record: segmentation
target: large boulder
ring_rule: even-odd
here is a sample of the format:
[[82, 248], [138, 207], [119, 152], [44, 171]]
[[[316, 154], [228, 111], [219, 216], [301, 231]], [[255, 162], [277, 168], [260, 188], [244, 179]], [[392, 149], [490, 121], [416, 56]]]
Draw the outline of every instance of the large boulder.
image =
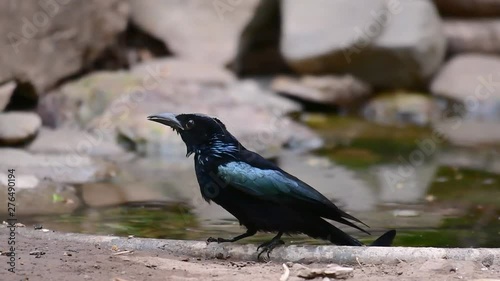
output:
[[27, 148], [29, 152], [48, 154], [69, 154], [77, 152], [80, 147], [85, 146], [86, 148], [84, 152], [85, 155], [94, 156], [112, 157], [113, 156], [121, 156], [125, 154], [123, 148], [110, 138], [106, 138], [102, 135], [94, 134], [81, 130], [68, 128], [53, 129], [42, 127], [37, 136]]
[[76, 73], [93, 62], [102, 51], [116, 42], [117, 34], [123, 31], [127, 25], [128, 13], [128, 1], [122, 0], [57, 1], [53, 0], [44, 1], [0, 1], [0, 32], [4, 37], [0, 44], [0, 82], [14, 79], [29, 82], [34, 85], [37, 92], [42, 92], [54, 85], [60, 79]]
[[433, 94], [463, 103], [467, 106], [467, 112], [475, 111], [482, 106], [493, 106], [500, 98], [500, 57], [494, 55], [472, 54], [464, 54], [456, 56], [446, 63], [431, 83], [431, 90]]
[[167, 87], [180, 84], [205, 85], [211, 85], [224, 86], [235, 80], [232, 73], [218, 66], [203, 63], [169, 58], [149, 61], [135, 66], [130, 72], [126, 71], [109, 72], [105, 71], [97, 72], [84, 76], [78, 80], [69, 82], [45, 96], [40, 100], [38, 111], [46, 125], [54, 127], [85, 128], [95, 118], [103, 114], [114, 101], [113, 115], [120, 116], [127, 114], [130, 107], [136, 107], [141, 102], [132, 97], [137, 93], [143, 93], [157, 88], [161, 84]]
[[99, 129], [104, 123], [109, 122], [115, 126], [118, 132], [119, 139], [141, 154], [156, 155], [166, 155], [173, 159], [177, 157], [182, 157], [185, 153], [185, 146], [179, 136], [164, 126], [156, 123], [147, 121], [146, 117], [151, 114], [163, 112], [186, 113], [202, 113], [218, 117], [239, 140], [249, 148], [256, 150], [268, 156], [276, 155], [284, 144], [301, 148], [318, 147], [318, 138], [308, 129], [293, 122], [286, 114], [300, 110], [300, 106], [284, 98], [278, 97], [269, 92], [265, 91], [254, 81], [243, 81], [224, 87], [202, 87], [191, 84], [173, 84], [166, 82], [160, 85], [155, 91], [135, 94], [141, 97], [141, 102], [130, 108], [129, 113], [122, 118], [111, 110], [120, 105], [119, 101], [110, 105], [107, 112], [94, 120], [91, 124], [95, 129]]
[[450, 101], [450, 105], [443, 115], [451, 117], [443, 120], [437, 120], [433, 124], [435, 131], [451, 142], [461, 145], [481, 145], [498, 144], [500, 140], [500, 127], [497, 122], [500, 115], [500, 57], [492, 55], [474, 54], [466, 54], [456, 56], [446, 64], [435, 78], [431, 85], [431, 90], [435, 95], [445, 98]]
[[494, 19], [462, 20], [464, 19], [446, 19], [443, 23], [445, 35], [448, 41], [448, 51], [452, 54], [471, 52], [476, 53], [500, 53], [500, 20]]
[[162, 112], [199, 112], [220, 117], [237, 137], [241, 138], [248, 147], [273, 154], [286, 144], [294, 147], [307, 148], [316, 147], [320, 140], [308, 129], [292, 121], [286, 114], [301, 110], [300, 105], [263, 89], [256, 81], [236, 81], [231, 73], [219, 66], [204, 63], [174, 59], [158, 59], [135, 66], [130, 72], [113, 72], [93, 74], [63, 85], [61, 89], [43, 97], [40, 103], [39, 111], [45, 123], [64, 128], [74, 127], [87, 129], [90, 133], [113, 141], [118, 139], [126, 148], [145, 154], [183, 155], [184, 145], [178, 136], [160, 125], [146, 120], [147, 115]]
[[42, 118], [44, 124], [54, 127], [58, 127], [62, 126], [66, 127], [79, 128], [85, 127], [88, 122], [96, 116], [102, 114], [112, 101], [121, 96], [141, 86], [141, 82], [139, 78], [126, 72], [95, 72], [83, 77], [78, 80], [69, 82], [48, 94], [41, 99], [38, 106], [38, 112]]
[[32, 175], [40, 179], [48, 179], [56, 182], [63, 183], [78, 184], [108, 179], [116, 173], [114, 166], [104, 161], [94, 159], [85, 155], [88, 144], [84, 143], [77, 147], [72, 153], [62, 154], [38, 154], [30, 153], [20, 149], [0, 148], [0, 169], [5, 172], [9, 169], [13, 169], [24, 174]]
[[33, 138], [36, 134], [41, 126], [41, 119], [38, 115], [34, 113], [22, 112], [7, 112], [3, 113], [0, 113], [0, 144], [5, 145], [16, 145], [24, 143], [29, 140]]
[[300, 73], [350, 73], [377, 87], [411, 87], [421, 85], [437, 70], [444, 57], [446, 45], [439, 16], [431, 1], [390, 1], [376, 0], [372, 1], [354, 0], [317, 0], [313, 1], [285, 0], [282, 4], [282, 28], [281, 51], [287, 61], [293, 69]]
[[161, 40], [167, 45], [168, 49], [178, 57], [185, 59], [207, 62], [221, 65], [230, 61], [236, 53], [238, 38], [241, 31], [246, 23], [250, 18], [258, 2], [257, 0], [237, 1], [173, 0], [143, 0], [139, 1], [130, 1], [132, 21], [139, 27], [148, 33]]

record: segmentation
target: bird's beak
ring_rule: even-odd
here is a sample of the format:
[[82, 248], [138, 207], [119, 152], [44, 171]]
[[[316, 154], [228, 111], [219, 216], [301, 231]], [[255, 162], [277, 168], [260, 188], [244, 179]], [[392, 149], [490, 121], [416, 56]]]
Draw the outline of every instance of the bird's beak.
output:
[[160, 114], [152, 115], [147, 117], [147, 119], [156, 122], [169, 126], [174, 129], [177, 130], [183, 130], [183, 128], [181, 124], [178, 119], [177, 119], [175, 114], [171, 113], [162, 113]]

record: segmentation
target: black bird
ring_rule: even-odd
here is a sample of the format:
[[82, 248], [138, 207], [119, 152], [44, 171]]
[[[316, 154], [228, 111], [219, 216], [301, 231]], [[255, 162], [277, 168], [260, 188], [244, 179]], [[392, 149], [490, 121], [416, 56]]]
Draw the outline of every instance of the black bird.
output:
[[[352, 221], [366, 225], [356, 218], [341, 210], [324, 196], [312, 187], [284, 171], [258, 154], [248, 150], [229, 132], [220, 120], [201, 114], [183, 114], [163, 113], [147, 117], [151, 120], [169, 126], [179, 134], [187, 147], [187, 157], [194, 153], [195, 170], [202, 196], [207, 202], [214, 201], [238, 219], [247, 229], [245, 233], [230, 239], [209, 237], [208, 242], [234, 242], [246, 237], [253, 236], [257, 231], [278, 232], [273, 239], [260, 245], [258, 257], [265, 252], [269, 255], [273, 248], [284, 243], [281, 239], [282, 234], [304, 233], [314, 238], [328, 240], [337, 245], [363, 246], [361, 242], [345, 233], [325, 220], [330, 219], [350, 226], [369, 234], [367, 231], [356, 225]], [[396, 234], [395, 229], [387, 232], [371, 244], [374, 246], [390, 246]]]

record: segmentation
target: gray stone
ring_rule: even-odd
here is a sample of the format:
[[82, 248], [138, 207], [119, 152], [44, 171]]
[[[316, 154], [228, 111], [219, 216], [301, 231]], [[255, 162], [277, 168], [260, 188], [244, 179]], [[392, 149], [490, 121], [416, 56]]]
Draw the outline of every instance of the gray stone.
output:
[[21, 144], [34, 137], [41, 126], [41, 119], [38, 115], [34, 113], [20, 112], [8, 112], [6, 113], [0, 113], [0, 144], [13, 145]]
[[8, 104], [12, 95], [14, 91], [17, 86], [17, 83], [14, 81], [10, 81], [0, 86], [0, 112], [3, 111]]
[[[23, 189], [31, 189], [36, 187], [40, 185], [40, 180], [36, 177], [32, 175], [20, 174], [15, 174], [15, 188], [16, 190]], [[8, 175], [3, 173], [0, 173], [0, 185], [7, 186], [8, 186]]]
[[434, 119], [439, 117], [439, 108], [438, 103], [434, 100], [432, 96], [417, 93], [399, 92], [394, 93], [387, 93], [379, 94], [368, 102], [363, 108], [363, 114], [366, 119], [382, 124], [392, 125], [409, 124], [414, 124], [423, 126], [429, 124]]
[[448, 51], [453, 54], [470, 52], [473, 53], [489, 53], [496, 54], [500, 52], [500, 20], [494, 19], [464, 20], [456, 19], [445, 19], [443, 23], [444, 32], [448, 41]]
[[440, 19], [434, 6], [430, 1], [396, 1], [328, 0], [302, 1], [298, 0], [287, 0], [283, 2], [283, 29], [281, 43], [281, 51], [290, 66], [299, 73], [349, 73], [377, 87], [411, 87], [421, 85], [438, 69], [444, 57], [446, 46]]
[[500, 76], [500, 57], [491, 55], [471, 54], [465, 54], [456, 56], [446, 63], [433, 80], [431, 86], [431, 90], [433, 94], [464, 103], [467, 105], [467, 111], [473, 111], [477, 109], [480, 104], [495, 104], [500, 98], [500, 87], [498, 83]]
[[[292, 121], [286, 114], [302, 110], [300, 105], [264, 89], [255, 81], [235, 81], [232, 75], [220, 67], [197, 63], [168, 59], [138, 65], [130, 72], [98, 73], [87, 76], [79, 80], [65, 84], [58, 90], [42, 98], [38, 111], [43, 117], [45, 124], [52, 124], [59, 128], [74, 127], [87, 130], [110, 141], [118, 139], [125, 146], [140, 153], [149, 154], [180, 155], [184, 150], [184, 145], [178, 136], [174, 134], [163, 126], [147, 121], [146, 117], [155, 113], [171, 111], [176, 113], [195, 112], [203, 113], [220, 117], [230, 128], [235, 135], [245, 141], [247, 145], [262, 152], [267, 151], [274, 155], [285, 143], [301, 149], [318, 145], [318, 137], [308, 129]], [[181, 69], [174, 74], [176, 65]], [[298, 129], [302, 134], [294, 134]], [[190, 71], [196, 74], [190, 76]]]
[[0, 150], [0, 159], [2, 159], [0, 166], [0, 170], [14, 169], [30, 175], [33, 175], [40, 179], [48, 179], [55, 182], [64, 183], [78, 184], [108, 179], [116, 173], [114, 166], [106, 162], [88, 157], [81, 152], [79, 147], [75, 153], [67, 154], [34, 154], [18, 149], [10, 149], [4, 148]]
[[178, 58], [207, 62], [220, 65], [227, 63], [235, 56], [239, 34], [251, 16], [258, 2], [257, 0], [243, 1], [215, 1], [193, 0], [143, 0], [139, 1], [130, 1], [132, 21], [139, 27], [155, 37], [163, 41]]
[[451, 143], [462, 146], [475, 147], [482, 145], [486, 146], [489, 145], [494, 146], [500, 144], [500, 127], [499, 122], [471, 120], [458, 117], [456, 118], [441, 120], [432, 123], [435, 131], [439, 132], [439, 135]]
[[[46, 153], [55, 154], [76, 153], [80, 148], [84, 154], [92, 156], [115, 156], [124, 154], [125, 152], [122, 147], [115, 142], [110, 140], [112, 138], [79, 130], [65, 128], [53, 129], [43, 127], [38, 134], [36, 139], [28, 146], [28, 150], [35, 153]], [[84, 151], [81, 147], [85, 147]]]
[[205, 63], [174, 58], [166, 58], [164, 59], [158, 59], [146, 62], [135, 66], [131, 72], [138, 74], [143, 77], [153, 76], [158, 80], [167, 80], [175, 82], [203, 83], [225, 85], [235, 80], [234, 75], [229, 71], [219, 66]]
[[347, 105], [359, 100], [367, 97], [371, 92], [370, 86], [350, 75], [343, 76], [306, 76], [299, 79], [283, 76], [279, 76], [272, 81], [271, 88], [276, 92], [295, 97], [307, 101], [326, 104], [337, 105]]
[[[21, 174], [21, 171], [16, 171], [16, 216], [24, 216], [64, 214], [69, 214], [81, 206], [81, 203], [77, 195], [76, 189], [72, 186], [53, 182], [48, 180], [39, 180], [32, 175]], [[28, 188], [20, 188], [19, 182], [29, 177], [29, 178], [36, 178], [36, 184]], [[7, 206], [7, 192], [0, 192], [0, 204]], [[0, 181], [0, 189], [5, 190], [7, 186], [6, 182]], [[6, 175], [0, 173], [0, 177], [5, 178]], [[56, 195], [57, 200], [54, 200], [55, 196]]]
[[104, 49], [116, 43], [117, 35], [126, 28], [128, 17], [128, 1], [122, 0], [92, 0], [88, 1], [0, 1], [0, 33], [4, 35], [4, 39], [0, 45], [0, 81], [6, 81], [14, 79], [32, 83], [39, 94], [51, 87], [58, 81], [63, 78], [76, 73], [93, 62]]
[[[75, 81], [68, 82], [56, 90], [41, 98], [38, 107], [38, 112], [41, 116], [45, 124], [56, 127], [62, 126], [69, 127], [83, 128], [94, 118], [102, 114], [112, 101], [121, 97], [128, 97], [131, 93], [142, 87], [143, 82], [135, 75], [122, 71], [116, 72], [95, 72], [85, 76]], [[123, 114], [127, 112], [121, 111], [117, 110], [117, 114]], [[128, 100], [123, 103], [134, 103]]]
[[[291, 141], [295, 131], [300, 126], [287, 117], [288, 113], [300, 110], [300, 106], [292, 101], [274, 95], [261, 89], [255, 81], [245, 81], [236, 83], [226, 87], [201, 87], [195, 84], [178, 84], [165, 81], [153, 92], [146, 92], [141, 102], [130, 108], [129, 114], [122, 119], [112, 113], [111, 109], [118, 106], [119, 102], [110, 105], [110, 110], [93, 123], [97, 126], [103, 123], [110, 123], [117, 127], [120, 138], [132, 144], [139, 152], [147, 154], [161, 154], [173, 156], [180, 156], [185, 153], [185, 147], [181, 140], [175, 133], [161, 125], [146, 121], [147, 116], [155, 113], [164, 112], [187, 113], [198, 112], [219, 117], [228, 127], [231, 132], [247, 146], [264, 153], [275, 154], [286, 142]], [[310, 144], [312, 140], [317, 139], [314, 134], [304, 127], [303, 134], [294, 137], [294, 143]]]

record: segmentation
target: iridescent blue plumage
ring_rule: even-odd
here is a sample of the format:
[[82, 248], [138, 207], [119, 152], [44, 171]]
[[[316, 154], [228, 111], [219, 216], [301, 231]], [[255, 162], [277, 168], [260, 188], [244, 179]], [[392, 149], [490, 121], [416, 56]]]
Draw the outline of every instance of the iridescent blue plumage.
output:
[[[209, 241], [226, 242], [233, 242], [252, 235], [259, 231], [279, 232], [274, 239], [261, 245], [264, 249], [259, 255], [263, 252], [269, 253], [275, 246], [282, 243], [281, 236], [285, 233], [304, 233], [312, 237], [328, 240], [339, 245], [350, 245], [359, 246], [363, 244], [323, 219], [330, 219], [369, 233], [352, 222], [364, 223], [341, 210], [324, 196], [312, 187], [284, 171], [273, 163], [265, 159], [258, 154], [248, 150], [233, 136], [228, 132], [225, 126], [220, 120], [205, 115], [195, 114], [182, 114], [176, 115], [168, 113], [148, 117], [149, 119], [172, 127], [180, 134], [187, 147], [187, 154], [195, 153], [195, 169], [202, 196], [205, 200], [217, 203], [233, 215], [247, 228], [247, 232], [231, 239], [217, 238], [209, 238]], [[390, 246], [395, 235], [395, 230], [386, 233], [376, 240], [372, 245]]]

